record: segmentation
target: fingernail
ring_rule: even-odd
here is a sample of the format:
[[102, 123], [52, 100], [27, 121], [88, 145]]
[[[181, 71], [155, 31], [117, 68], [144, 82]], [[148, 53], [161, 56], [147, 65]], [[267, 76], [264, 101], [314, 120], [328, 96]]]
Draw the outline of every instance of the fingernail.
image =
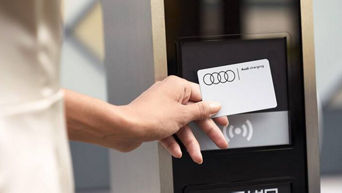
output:
[[178, 148], [176, 155], [173, 156], [177, 158], [180, 159], [182, 156], [182, 151], [179, 149]]
[[221, 104], [216, 102], [209, 102], [209, 106], [211, 110], [216, 111], [217, 111], [221, 108]]
[[[223, 148], [226, 149], [229, 147], [229, 144], [226, 138], [226, 135], [225, 137], [222, 131], [223, 139], [224, 137], [224, 141], [223, 144], [224, 142]], [[223, 130], [226, 130], [228, 128], [229, 124], [229, 121], [226, 126], [223, 127]]]
[[214, 116], [221, 108], [221, 104], [216, 102], [209, 102], [209, 104], [210, 112], [214, 112], [210, 114], [210, 117]]
[[228, 149], [229, 144], [228, 143], [225, 139], [225, 142], [223, 150], [224, 149]]
[[229, 125], [229, 120], [226, 125], [223, 127], [228, 127]]
[[200, 165], [203, 164], [203, 158], [201, 154], [200, 158], [197, 163]]
[[219, 146], [221, 149], [227, 149], [229, 145], [227, 140], [224, 138], [224, 139], [220, 141]]

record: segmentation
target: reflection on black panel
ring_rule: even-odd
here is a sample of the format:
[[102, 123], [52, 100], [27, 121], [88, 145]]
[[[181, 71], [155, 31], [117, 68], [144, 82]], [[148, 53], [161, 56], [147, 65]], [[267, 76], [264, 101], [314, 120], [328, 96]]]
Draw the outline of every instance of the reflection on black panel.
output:
[[165, 6], [165, 13], [167, 49], [168, 61], [172, 65], [168, 68], [170, 74], [175, 74], [174, 69], [176, 55], [174, 45], [180, 38], [187, 37], [202, 37], [224, 35], [251, 34], [260, 34], [286, 32], [290, 34], [294, 43], [298, 43], [300, 38], [299, 23], [299, 18], [297, 14], [298, 4], [296, 0], [235, 0], [188, 0], [184, 1], [180, 0], [164, 0]]

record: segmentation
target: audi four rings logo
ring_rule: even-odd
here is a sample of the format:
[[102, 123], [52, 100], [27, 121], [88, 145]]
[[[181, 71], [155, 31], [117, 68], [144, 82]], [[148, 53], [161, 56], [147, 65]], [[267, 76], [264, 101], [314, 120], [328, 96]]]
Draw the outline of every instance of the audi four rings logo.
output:
[[203, 81], [207, 86], [220, 84], [221, 83], [232, 82], [237, 79], [240, 80], [239, 73], [238, 69], [237, 68], [235, 73], [233, 70], [222, 71], [218, 72], [208, 73], [203, 76]]

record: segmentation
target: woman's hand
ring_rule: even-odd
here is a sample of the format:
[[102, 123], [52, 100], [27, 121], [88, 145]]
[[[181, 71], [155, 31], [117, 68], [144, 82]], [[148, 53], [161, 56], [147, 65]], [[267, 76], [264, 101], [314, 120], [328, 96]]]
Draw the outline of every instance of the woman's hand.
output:
[[[227, 148], [228, 145], [221, 131], [210, 117], [217, 113], [220, 108], [219, 104], [212, 102], [201, 102], [201, 98], [199, 86], [184, 79], [174, 76], [170, 76], [164, 80], [156, 83], [128, 105], [124, 108], [129, 116], [127, 117], [132, 117], [131, 121], [140, 128], [136, 131], [140, 134], [142, 141], [160, 140], [161, 144], [175, 157], [180, 158], [182, 154], [180, 147], [172, 135], [176, 134], [179, 139], [183, 143], [193, 160], [198, 163], [202, 163], [202, 158], [199, 145], [191, 130], [188, 125], [191, 121], [196, 121], [199, 126], [215, 143], [219, 148]], [[214, 120], [221, 125], [227, 125], [228, 121], [226, 117], [222, 117]]]
[[112, 148], [125, 152], [135, 149], [143, 142], [157, 140], [175, 157], [180, 158], [182, 153], [179, 145], [173, 136], [175, 134], [184, 145], [194, 161], [199, 164], [203, 162], [199, 144], [188, 125], [191, 121], [195, 121], [198, 125], [214, 142], [219, 148], [227, 148], [228, 145], [221, 131], [217, 126], [215, 122], [221, 125], [228, 125], [228, 120], [226, 117], [216, 118], [214, 122], [210, 117], [218, 112], [220, 108], [219, 104], [212, 102], [205, 102], [201, 101], [199, 86], [184, 79], [174, 76], [169, 76], [168, 78], [156, 83], [129, 104], [124, 106], [116, 106], [82, 95], [70, 91], [66, 91], [66, 111], [68, 127], [68, 132], [71, 139], [93, 143]]

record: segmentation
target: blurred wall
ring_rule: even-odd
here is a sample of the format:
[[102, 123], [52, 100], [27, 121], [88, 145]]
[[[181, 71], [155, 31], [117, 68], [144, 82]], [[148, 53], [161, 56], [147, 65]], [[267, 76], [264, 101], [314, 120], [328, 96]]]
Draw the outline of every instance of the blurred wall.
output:
[[[100, 0], [64, 0], [64, 23], [65, 29], [63, 46], [62, 50], [61, 71], [61, 79], [62, 87], [82, 93], [102, 100], [106, 100], [106, 84], [103, 60], [104, 57], [102, 17]], [[76, 191], [80, 193], [87, 192], [91, 193], [109, 190], [109, 162], [108, 149], [101, 147], [89, 144], [77, 142], [70, 142]]]
[[342, 13], [340, 9], [342, 6], [342, 0], [332, 0], [326, 1], [318, 0], [314, 0], [314, 19], [316, 60], [317, 87], [322, 106], [323, 126], [321, 160], [321, 173], [324, 175], [342, 175], [342, 141], [341, 143], [342, 135], [342, 96], [342, 46], [342, 20]]
[[318, 90], [321, 99], [324, 104], [329, 101], [331, 97], [342, 84], [342, 16], [342, 12], [340, 8], [342, 7], [342, 0], [313, 0], [314, 4], [314, 22], [315, 38], [316, 60], [316, 66], [317, 82]]
[[342, 175], [342, 151], [341, 149], [342, 145], [341, 141], [342, 137], [342, 111], [331, 110], [325, 109], [324, 112], [324, 124], [325, 132], [323, 138], [323, 143], [321, 155], [321, 172], [323, 176], [330, 175]]

